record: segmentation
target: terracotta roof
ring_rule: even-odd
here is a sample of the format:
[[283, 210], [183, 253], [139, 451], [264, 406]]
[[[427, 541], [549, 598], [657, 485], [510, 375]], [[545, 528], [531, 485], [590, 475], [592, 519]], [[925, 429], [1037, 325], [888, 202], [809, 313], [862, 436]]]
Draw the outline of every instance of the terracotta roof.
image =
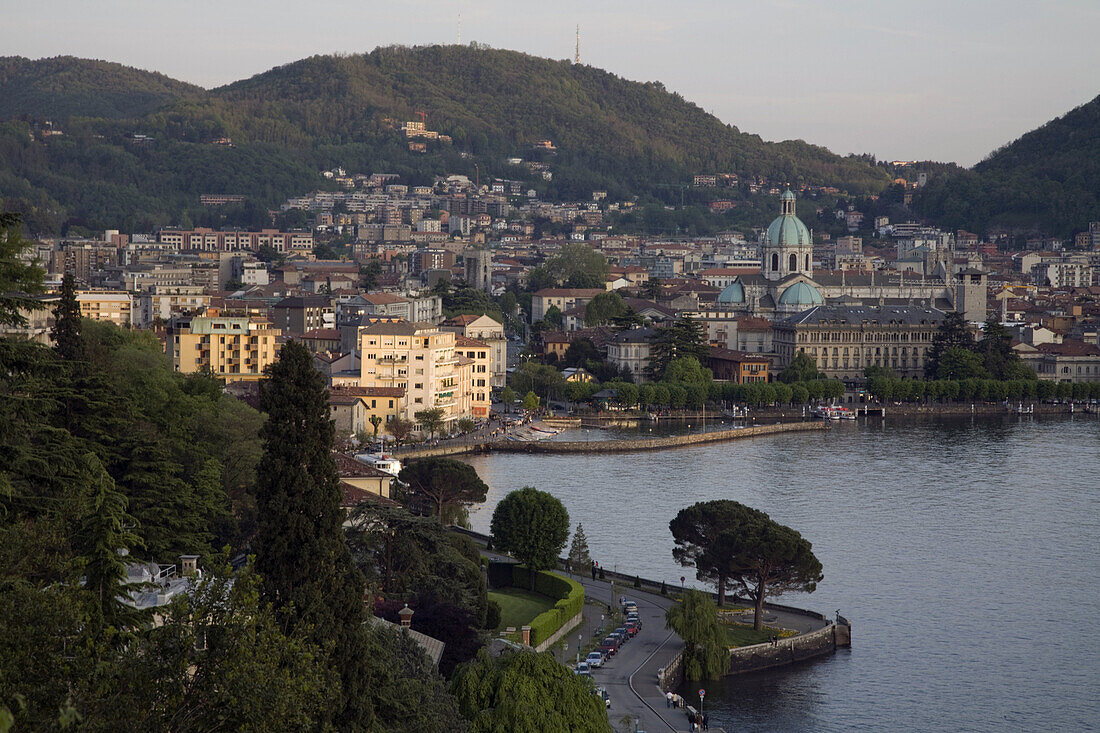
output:
[[468, 314], [462, 314], [446, 320], [444, 321], [444, 325], [449, 325], [466, 326], [481, 317], [480, 315]]
[[1049, 343], [1041, 344], [1037, 346], [1037, 350], [1042, 353], [1064, 356], [1100, 356], [1100, 350], [1097, 346], [1080, 341], [1066, 339], [1061, 344]]
[[770, 331], [772, 327], [771, 322], [764, 318], [746, 316], [737, 318], [738, 331]]
[[364, 502], [370, 502], [380, 504], [386, 506], [397, 507], [401, 506], [398, 502], [394, 500], [355, 486], [345, 481], [340, 481], [340, 487], [343, 493], [342, 507], [349, 508]]
[[753, 361], [760, 362], [770, 362], [769, 358], [761, 354], [756, 354], [747, 352], [716, 347], [711, 347], [708, 354], [708, 358], [726, 361], [739, 362]]
[[455, 347], [482, 347], [487, 348], [487, 344], [481, 341], [460, 334], [456, 334]]

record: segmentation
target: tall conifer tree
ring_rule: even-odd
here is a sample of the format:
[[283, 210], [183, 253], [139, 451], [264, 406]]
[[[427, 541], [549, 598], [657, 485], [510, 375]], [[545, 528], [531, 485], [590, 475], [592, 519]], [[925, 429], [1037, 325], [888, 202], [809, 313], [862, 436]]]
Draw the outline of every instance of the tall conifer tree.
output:
[[63, 278], [60, 298], [54, 310], [55, 324], [51, 333], [56, 351], [63, 359], [71, 361], [80, 361], [83, 357], [83, 343], [81, 337], [81, 313], [75, 290], [75, 280], [72, 274], [65, 274]]
[[365, 581], [353, 564], [342, 528], [341, 489], [333, 456], [334, 426], [330, 420], [327, 393], [322, 375], [313, 367], [312, 356], [303, 345], [291, 340], [283, 347], [279, 361], [270, 368], [270, 378], [261, 387], [261, 409], [269, 415], [261, 433], [265, 450], [257, 471], [257, 510], [259, 521], [255, 540], [256, 566], [264, 580], [265, 593], [286, 621], [290, 630], [306, 627], [313, 640], [325, 651], [331, 669], [341, 677], [341, 701], [335, 708], [332, 721], [339, 730], [367, 729], [372, 723], [367, 642], [363, 624], [366, 619], [363, 601]]

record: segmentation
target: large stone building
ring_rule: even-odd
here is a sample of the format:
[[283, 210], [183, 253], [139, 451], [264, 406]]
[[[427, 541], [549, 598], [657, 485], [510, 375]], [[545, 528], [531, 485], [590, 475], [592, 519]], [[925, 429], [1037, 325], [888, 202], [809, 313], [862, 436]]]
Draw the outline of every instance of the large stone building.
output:
[[894, 306], [827, 306], [822, 305], [807, 310], [791, 318], [775, 323], [773, 341], [780, 368], [788, 364], [798, 352], [806, 353], [827, 377], [851, 381], [862, 380], [864, 368], [874, 366], [888, 368], [900, 377], [923, 378], [926, 356], [946, 312], [934, 308], [904, 305]]

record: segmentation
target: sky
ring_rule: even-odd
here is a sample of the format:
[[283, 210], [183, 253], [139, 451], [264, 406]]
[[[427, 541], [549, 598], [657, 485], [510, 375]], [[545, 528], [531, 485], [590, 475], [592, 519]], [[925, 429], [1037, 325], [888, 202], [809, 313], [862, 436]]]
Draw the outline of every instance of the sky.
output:
[[0, 0], [0, 54], [35, 58], [63, 55], [103, 59], [151, 70], [206, 87], [219, 86], [313, 54], [367, 52], [379, 46], [478, 43], [557, 59], [572, 58], [579, 24], [581, 61], [635, 81], [658, 81], [725, 122], [769, 140], [802, 139], [840, 153], [873, 153], [881, 159], [954, 161], [969, 166], [1028, 131], [1100, 94], [1100, 0], [675, 0], [671, 2], [477, 0], [316, 0], [312, 2], [221, 0]]

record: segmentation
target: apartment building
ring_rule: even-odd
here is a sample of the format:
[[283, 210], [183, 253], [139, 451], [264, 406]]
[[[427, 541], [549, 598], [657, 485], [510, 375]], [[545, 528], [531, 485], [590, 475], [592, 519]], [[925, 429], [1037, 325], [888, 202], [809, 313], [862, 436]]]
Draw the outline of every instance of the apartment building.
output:
[[78, 290], [75, 295], [80, 308], [82, 317], [100, 321], [110, 322], [122, 327], [128, 328], [134, 326], [133, 299], [131, 293], [111, 290]]
[[139, 328], [149, 328], [156, 320], [167, 321], [174, 316], [183, 315], [203, 309], [210, 305], [210, 296], [204, 292], [204, 288], [196, 285], [180, 286], [154, 285], [138, 296], [139, 307], [136, 323]]
[[485, 344], [489, 351], [489, 363], [490, 383], [493, 388], [503, 387], [506, 381], [507, 359], [507, 342], [503, 325], [487, 315], [460, 315], [442, 322], [441, 328]]
[[313, 234], [309, 232], [283, 232], [276, 229], [263, 229], [258, 232], [232, 231], [220, 232], [207, 228], [196, 228], [189, 230], [162, 230], [156, 233], [157, 242], [169, 245], [180, 251], [257, 251], [264, 246], [269, 246], [281, 253], [311, 256], [314, 248]]
[[492, 351], [489, 344], [457, 333], [455, 341], [455, 351], [459, 358], [459, 366], [465, 388], [462, 392], [464, 401], [464, 412], [478, 418], [487, 418], [491, 407], [491, 365]]
[[364, 387], [392, 387], [406, 389], [405, 419], [413, 420], [416, 412], [437, 407], [444, 409], [444, 420], [448, 425], [459, 418], [472, 416], [473, 401], [467, 396], [474, 372], [468, 370], [467, 358], [456, 352], [456, 335], [430, 324], [401, 321], [380, 321], [360, 328], [358, 332], [361, 361], [359, 386]]
[[228, 382], [241, 381], [256, 381], [264, 377], [264, 369], [276, 359], [278, 350], [277, 341], [281, 333], [266, 319], [255, 317], [209, 315], [174, 318], [167, 329], [166, 350], [175, 372], [188, 373], [209, 370], [216, 376]]

